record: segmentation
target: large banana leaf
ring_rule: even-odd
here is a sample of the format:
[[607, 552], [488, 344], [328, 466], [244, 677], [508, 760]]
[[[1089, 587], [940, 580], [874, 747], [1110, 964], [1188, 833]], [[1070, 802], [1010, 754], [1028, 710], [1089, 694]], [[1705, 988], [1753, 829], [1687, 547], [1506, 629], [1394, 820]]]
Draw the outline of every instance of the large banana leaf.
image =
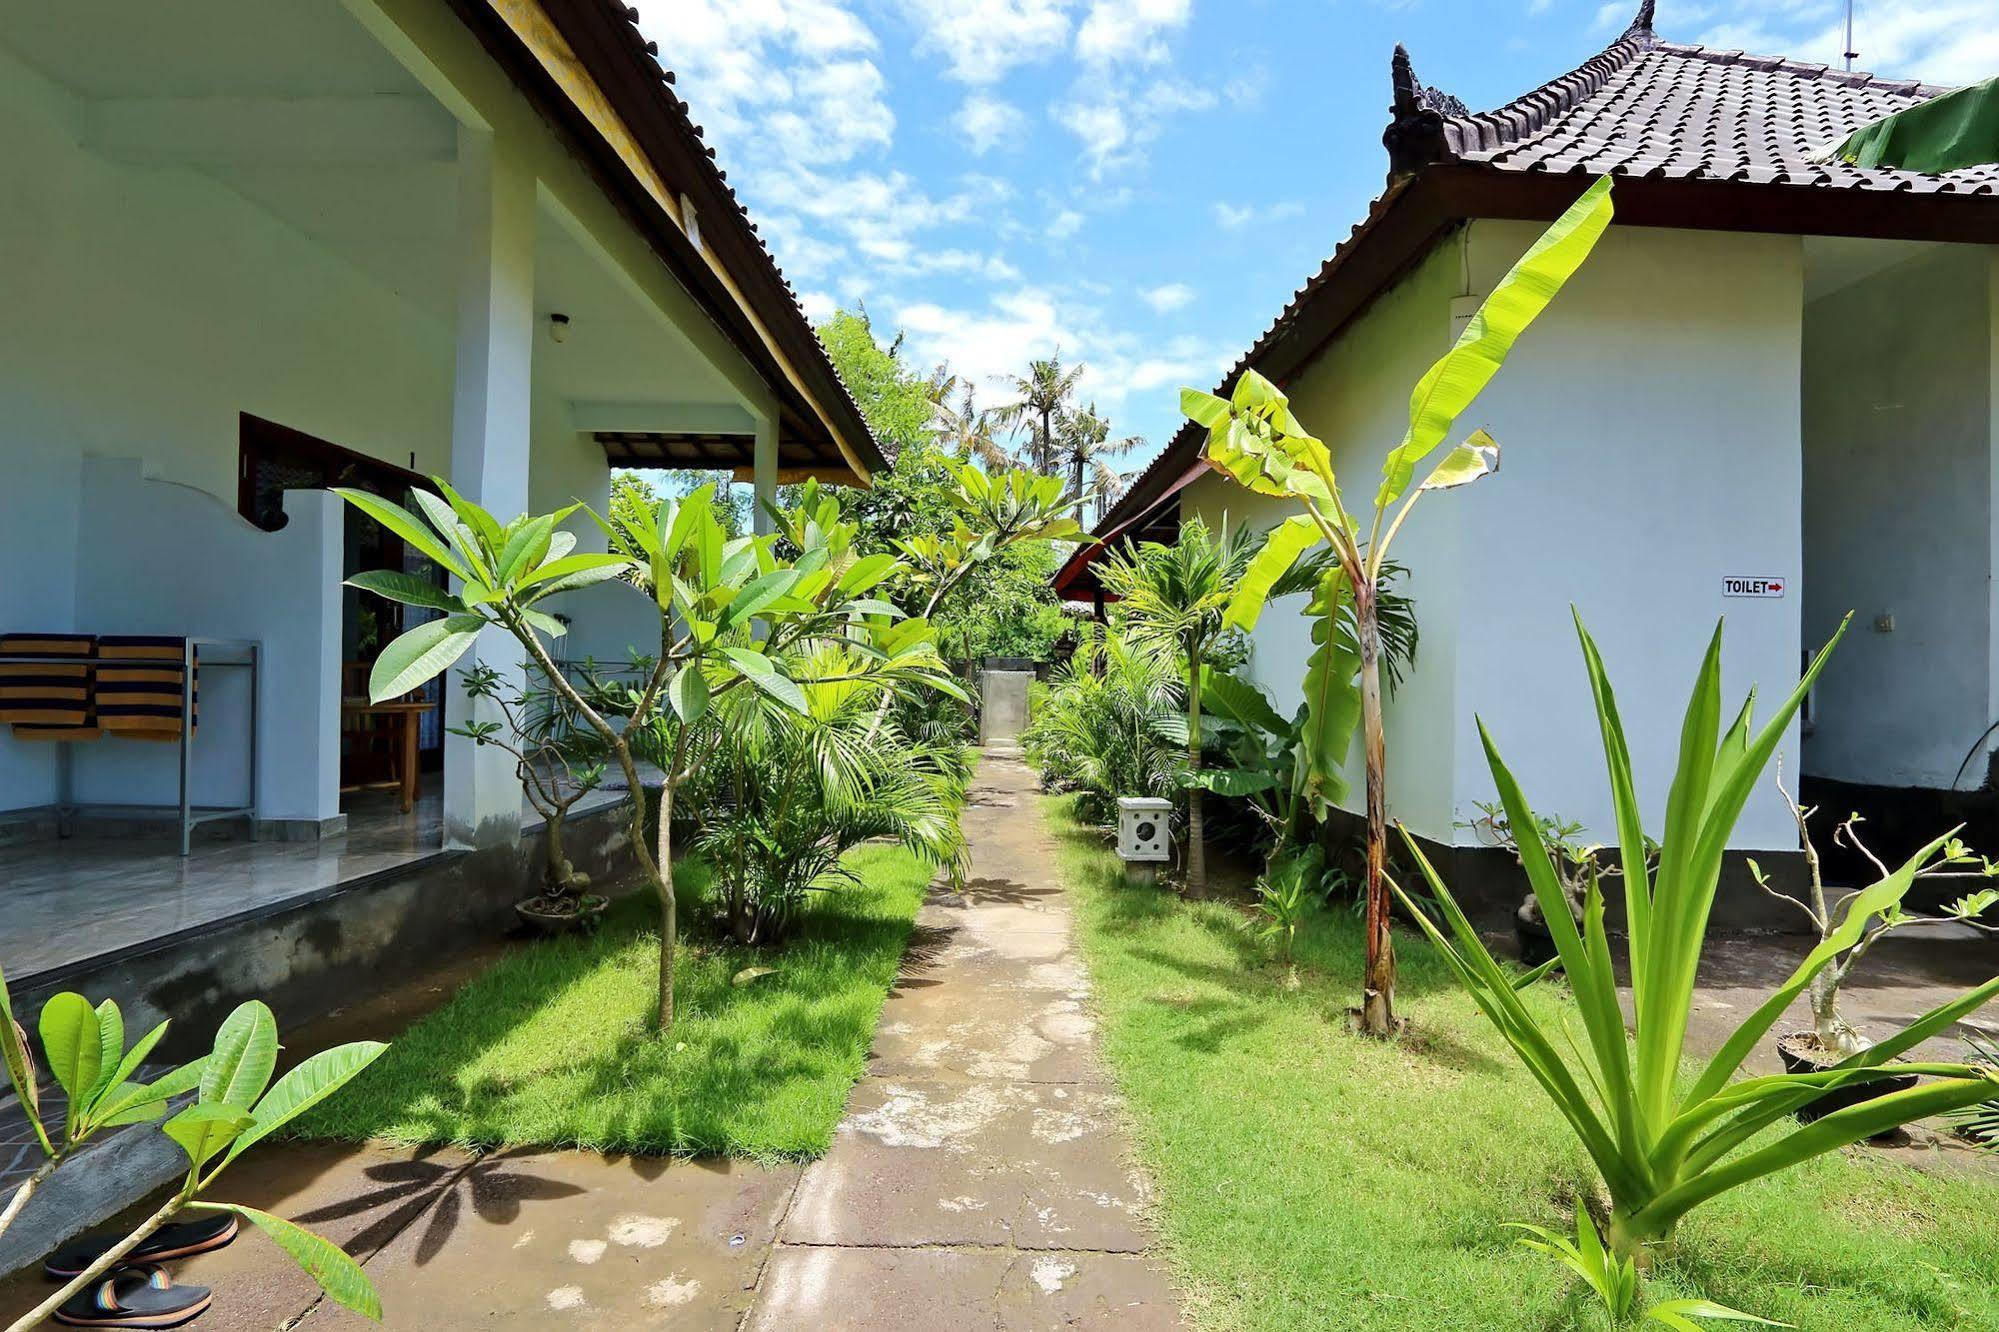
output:
[[1327, 570], [1307, 612], [1313, 617], [1312, 636], [1315, 648], [1308, 658], [1305, 685], [1306, 723], [1300, 736], [1301, 783], [1307, 796], [1330, 805], [1345, 800], [1350, 786], [1344, 771], [1363, 709], [1358, 677], [1360, 666], [1359, 649], [1343, 623], [1342, 609], [1352, 594], [1343, 569], [1336, 564]]
[[1275, 585], [1295, 565], [1302, 554], [1324, 538], [1317, 524], [1310, 515], [1297, 515], [1287, 519], [1271, 531], [1239, 582], [1225, 611], [1224, 622], [1229, 626], [1246, 630], [1254, 629]]
[[1409, 426], [1402, 443], [1387, 456], [1376, 507], [1386, 507], [1404, 494], [1420, 462], [1442, 443], [1456, 421], [1498, 371], [1519, 336], [1545, 308], [1584, 261], [1612, 219], [1611, 178], [1599, 178], [1534, 244], [1489, 294], [1453, 347], [1421, 378], [1411, 396]]
[[1861, 168], [1895, 168], [1928, 173], [1939, 173], [1999, 162], [1999, 76], [1921, 103], [1863, 126], [1823, 155]]

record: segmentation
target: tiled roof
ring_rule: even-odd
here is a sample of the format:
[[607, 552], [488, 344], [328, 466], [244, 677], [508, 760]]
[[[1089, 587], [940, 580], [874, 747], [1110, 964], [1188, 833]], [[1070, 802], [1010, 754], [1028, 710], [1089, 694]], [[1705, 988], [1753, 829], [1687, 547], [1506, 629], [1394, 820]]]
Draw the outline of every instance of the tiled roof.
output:
[[1999, 166], [1976, 167], [1940, 175], [1814, 162], [1811, 156], [1866, 123], [1951, 90], [1911, 80], [1888, 80], [1814, 64], [1664, 41], [1652, 33], [1647, 12], [1638, 24], [1583, 66], [1491, 112], [1445, 116], [1442, 127], [1449, 160], [1486, 164], [1505, 170], [1782, 184], [1894, 191], [1999, 194]]
[[[1343, 300], [1356, 307], [1382, 282], [1366, 255], [1395, 246], [1406, 225], [1393, 217], [1417, 196], [1429, 165], [1514, 176], [1574, 175], [1863, 191], [1879, 194], [1999, 196], [1999, 168], [1980, 167], [1940, 175], [1815, 163], [1811, 155], [1869, 121], [1951, 90], [1946, 87], [1831, 69], [1826, 66], [1663, 41], [1653, 30], [1654, 0], [1643, 0], [1634, 22], [1616, 42], [1576, 69], [1492, 111], [1470, 114], [1458, 99], [1416, 81], [1407, 53], [1398, 46], [1393, 64], [1394, 118], [1383, 137], [1391, 158], [1390, 186], [1222, 379], [1217, 391], [1226, 394], [1249, 366], [1272, 372], [1271, 360], [1306, 360], [1329, 334], [1324, 327], [1311, 327], [1313, 311]], [[1099, 524], [1106, 532], [1158, 505], [1169, 483], [1198, 456], [1205, 433], [1188, 422]]]
[[726, 172], [716, 161], [716, 149], [705, 141], [704, 128], [693, 120], [689, 104], [676, 95], [674, 74], [660, 59], [658, 43], [646, 38], [640, 28], [641, 11], [621, 0], [598, 0], [625, 19], [632, 55], [656, 70], [662, 95], [678, 125], [697, 151], [699, 159], [712, 172], [711, 183], [731, 203], [735, 222], [743, 229], [771, 277], [785, 295], [787, 308], [780, 317], [790, 326], [792, 346], [799, 347], [821, 367], [840, 397], [836, 409], [845, 415], [851, 432], [858, 435], [848, 441], [863, 452], [871, 464], [886, 465], [880, 446], [839, 370], [826, 352], [803, 309], [797, 293], [740, 197], [728, 182]]

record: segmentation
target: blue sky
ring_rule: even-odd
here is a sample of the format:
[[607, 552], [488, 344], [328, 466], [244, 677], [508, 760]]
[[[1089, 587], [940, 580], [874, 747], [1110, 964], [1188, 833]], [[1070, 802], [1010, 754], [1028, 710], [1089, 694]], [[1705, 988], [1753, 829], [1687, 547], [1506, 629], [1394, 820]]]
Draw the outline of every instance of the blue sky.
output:
[[[1419, 78], [1485, 110], [1573, 67], [1616, 38], [1638, 8], [1634, 0], [728, 0], [641, 0], [642, 22], [812, 315], [864, 302], [882, 336], [901, 330], [918, 365], [947, 361], [997, 403], [991, 377], [1055, 350], [1090, 366], [1085, 388], [1124, 433], [1145, 435], [1147, 460], [1177, 426], [1177, 387], [1212, 384], [1363, 214], [1384, 181], [1389, 56], [1396, 41], [1408, 45]], [[1999, 72], [1999, 0], [1857, 0], [1859, 66], [1890, 76], [1959, 83]], [[1664, 37], [1837, 64], [1843, 45], [1844, 0], [1659, 0], [1657, 28]]]

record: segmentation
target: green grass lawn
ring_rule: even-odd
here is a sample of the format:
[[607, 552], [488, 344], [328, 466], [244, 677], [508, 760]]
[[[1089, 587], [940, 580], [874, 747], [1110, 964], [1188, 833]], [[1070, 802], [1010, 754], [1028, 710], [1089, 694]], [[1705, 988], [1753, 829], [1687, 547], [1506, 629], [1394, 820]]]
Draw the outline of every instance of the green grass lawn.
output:
[[[1045, 804], [1061, 839], [1109, 1057], [1130, 1104], [1141, 1157], [1156, 1184], [1163, 1237], [1197, 1325], [1211, 1330], [1476, 1331], [1593, 1328], [1602, 1322], [1555, 1260], [1518, 1248], [1502, 1223], [1521, 1219], [1568, 1231], [1575, 1190], [1594, 1187], [1594, 1171], [1545, 1098], [1426, 946], [1401, 931], [1399, 1007], [1417, 1034], [1407, 1043], [1385, 1046], [1351, 1034], [1343, 1023], [1361, 967], [1361, 929], [1347, 912], [1320, 913], [1299, 938], [1301, 987], [1290, 990], [1236, 907], [1123, 887], [1119, 865], [1099, 834], [1078, 828], [1067, 797]], [[1942, 1167], [1930, 1174], [1861, 1150], [1822, 1159], [1739, 1190], [1692, 1213], [1654, 1274], [1654, 1295], [1697, 1294], [1805, 1328], [1856, 1332], [1999, 1328], [1999, 1178]], [[1530, 1000], [1551, 1015], [1569, 1002], [1558, 987], [1538, 986]]]
[[[596, 934], [520, 946], [431, 1015], [404, 1032], [362, 1077], [301, 1124], [305, 1136], [469, 1145], [573, 1146], [619, 1152], [726, 1155], [767, 1159], [810, 1157], [825, 1151], [852, 1083], [860, 1076], [875, 1025], [933, 871], [899, 848], [867, 845], [847, 859], [864, 884], [815, 895], [787, 946], [769, 953], [683, 937], [676, 987], [677, 1023], [663, 1041], [650, 1031], [657, 981], [656, 908], [649, 892], [618, 901]], [[701, 866], [681, 865], [682, 921], [706, 883]], [[739, 986], [731, 978], [752, 965], [774, 967], [774, 972]]]

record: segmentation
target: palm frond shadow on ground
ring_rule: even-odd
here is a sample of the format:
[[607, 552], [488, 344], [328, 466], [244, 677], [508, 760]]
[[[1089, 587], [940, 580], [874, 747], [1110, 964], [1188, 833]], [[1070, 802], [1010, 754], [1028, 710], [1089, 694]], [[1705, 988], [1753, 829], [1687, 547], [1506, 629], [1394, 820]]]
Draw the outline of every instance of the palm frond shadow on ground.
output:
[[401, 1038], [377, 1068], [303, 1124], [308, 1136], [477, 1146], [524, 1145], [670, 1155], [720, 1154], [766, 1160], [806, 1158], [825, 1150], [849, 1088], [863, 1067], [879, 1009], [895, 975], [932, 870], [898, 847], [868, 846], [849, 857], [863, 882], [812, 895], [787, 946], [771, 951], [690, 938], [676, 988], [680, 1025], [662, 1040], [647, 1022], [657, 954], [645, 900], [622, 901], [593, 936], [539, 942], [516, 950]]

